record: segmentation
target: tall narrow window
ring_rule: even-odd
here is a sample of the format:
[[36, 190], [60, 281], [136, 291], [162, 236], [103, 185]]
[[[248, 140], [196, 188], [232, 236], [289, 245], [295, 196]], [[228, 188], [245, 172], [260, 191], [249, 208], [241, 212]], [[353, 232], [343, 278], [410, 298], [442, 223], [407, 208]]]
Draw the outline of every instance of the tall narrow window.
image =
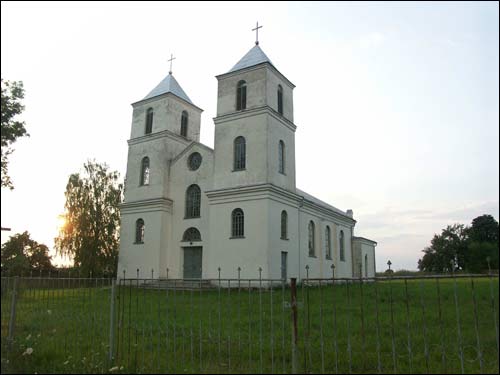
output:
[[189, 186], [186, 192], [186, 205], [185, 218], [193, 218], [200, 217], [201, 193], [201, 191], [198, 185], [192, 184], [194, 185]]
[[145, 229], [144, 220], [141, 218], [136, 221], [136, 230], [135, 243], [143, 243], [144, 241], [144, 235]]
[[246, 109], [246, 87], [247, 89], [246, 82], [242, 80], [238, 82], [237, 87], [236, 104], [236, 108], [237, 110], [241, 110]]
[[309, 222], [308, 231], [308, 240], [309, 256], [314, 257], [315, 255], [315, 226], [313, 221], [311, 221]]
[[281, 139], [279, 142], [279, 173], [284, 174], [285, 174], [285, 145], [283, 141]]
[[150, 167], [149, 158], [145, 156], [142, 160], [141, 165], [141, 172], [140, 185], [149, 185], [150, 177]]
[[332, 259], [331, 254], [331, 231], [329, 226], [326, 226], [325, 233], [325, 249], [326, 259]]
[[244, 235], [244, 215], [243, 211], [239, 208], [238, 208], [232, 211], [232, 237], [243, 237]]
[[283, 90], [281, 85], [278, 85], [277, 95], [278, 105], [278, 111], [282, 116], [283, 114]]
[[235, 139], [234, 144], [234, 170], [241, 170], [245, 169], [246, 165], [246, 142], [244, 137], [240, 136]]
[[369, 277], [368, 276], [368, 256], [369, 255], [365, 254], [365, 278]]
[[181, 117], [181, 136], [186, 137], [187, 137], [188, 131], [188, 115], [187, 111], [183, 111]]
[[152, 132], [153, 122], [153, 110], [154, 109], [150, 108], [147, 110], [146, 121], [146, 125], [145, 134], [149, 134]]
[[339, 238], [340, 242], [340, 261], [345, 261], [345, 250], [344, 245], [345, 247], [344, 240], [344, 233], [341, 229]]
[[283, 210], [281, 214], [281, 239], [287, 239], [287, 227], [288, 221], [287, 212]]

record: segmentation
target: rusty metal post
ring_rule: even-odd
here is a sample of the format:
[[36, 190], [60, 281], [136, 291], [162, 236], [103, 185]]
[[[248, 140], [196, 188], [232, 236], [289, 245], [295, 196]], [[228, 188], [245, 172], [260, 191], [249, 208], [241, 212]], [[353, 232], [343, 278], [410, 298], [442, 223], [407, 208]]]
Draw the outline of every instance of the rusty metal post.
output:
[[110, 319], [109, 342], [109, 352], [108, 359], [110, 367], [113, 366], [114, 355], [115, 341], [115, 310], [116, 288], [116, 280], [112, 279], [111, 289], [110, 304]]
[[291, 278], [291, 299], [292, 321], [293, 326], [292, 331], [292, 374], [298, 374], [297, 367], [298, 340], [298, 328], [297, 321], [298, 323], [297, 304], [297, 297], [296, 282], [296, 278]]

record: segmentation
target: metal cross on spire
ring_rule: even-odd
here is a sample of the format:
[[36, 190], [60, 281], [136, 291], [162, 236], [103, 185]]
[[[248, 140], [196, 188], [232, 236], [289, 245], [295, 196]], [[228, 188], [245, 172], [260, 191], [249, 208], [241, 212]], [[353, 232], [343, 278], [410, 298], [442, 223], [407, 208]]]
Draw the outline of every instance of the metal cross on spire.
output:
[[177, 58], [173, 57], [173, 54], [171, 54], [171, 58], [168, 60], [170, 63], [169, 75], [170, 74], [172, 74], [172, 61]]
[[256, 40], [255, 44], [257, 45], [259, 44], [258, 37], [258, 29], [263, 27], [264, 26], [259, 26], [257, 21], [256, 26], [256, 28], [252, 29], [252, 31], [256, 31]]

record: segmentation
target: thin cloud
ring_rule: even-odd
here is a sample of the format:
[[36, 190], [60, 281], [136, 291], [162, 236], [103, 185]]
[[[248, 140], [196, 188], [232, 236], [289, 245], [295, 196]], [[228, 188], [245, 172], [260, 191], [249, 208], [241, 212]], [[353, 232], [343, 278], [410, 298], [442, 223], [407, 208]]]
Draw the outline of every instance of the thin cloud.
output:
[[359, 38], [359, 45], [364, 48], [374, 48], [380, 46], [386, 39], [386, 37], [383, 33], [379, 32], [370, 32], [370, 33], [363, 35]]

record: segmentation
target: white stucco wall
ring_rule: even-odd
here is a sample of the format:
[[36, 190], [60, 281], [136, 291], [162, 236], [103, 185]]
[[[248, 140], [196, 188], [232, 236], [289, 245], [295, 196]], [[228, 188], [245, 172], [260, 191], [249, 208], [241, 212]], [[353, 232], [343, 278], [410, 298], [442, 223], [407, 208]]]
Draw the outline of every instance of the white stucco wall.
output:
[[376, 242], [360, 237], [354, 237], [352, 243], [353, 241], [353, 276], [359, 279], [360, 275], [360, 265], [361, 267], [361, 277], [375, 277], [376, 270], [375, 261], [375, 250]]
[[[199, 144], [193, 144], [175, 160], [171, 165], [170, 191], [173, 202], [172, 236], [169, 240], [168, 245], [170, 250], [168, 259], [168, 263], [170, 267], [169, 275], [175, 278], [183, 278], [184, 257], [183, 248], [202, 246], [202, 277], [206, 277], [207, 266], [206, 261], [210, 255], [209, 248], [210, 239], [209, 220], [210, 215], [207, 197], [205, 192], [210, 189], [213, 183], [213, 151]], [[193, 184], [199, 185], [201, 192], [200, 218], [185, 218], [186, 190]], [[183, 234], [189, 227], [194, 227], [200, 231], [202, 241], [190, 243], [182, 241]], [[202, 157], [202, 161], [200, 166], [197, 170], [193, 171], [188, 168], [188, 158], [197, 151]]]
[[[117, 277], [122, 278], [125, 270], [125, 278], [133, 278], [137, 277], [137, 269], [139, 269], [139, 278], [150, 278], [152, 269], [154, 277], [163, 276], [166, 265], [166, 252], [162, 252], [161, 249], [167, 249], [167, 241], [170, 235], [171, 219], [170, 213], [164, 202], [164, 205], [153, 205], [149, 207], [136, 207], [122, 208], [121, 218], [120, 243], [118, 270]], [[144, 220], [144, 243], [135, 243], [135, 235], [136, 221], [140, 218]]]
[[[210, 231], [211, 235], [205, 275], [209, 278], [217, 278], [219, 266], [221, 270], [221, 278], [234, 278], [238, 276], [237, 268], [241, 266], [241, 278], [259, 278], [259, 267], [262, 268], [262, 277], [266, 278], [268, 274], [268, 245], [268, 206], [265, 200], [259, 199], [238, 200], [227, 197], [224, 201], [210, 202]], [[245, 229], [243, 238], [231, 238], [231, 217], [232, 211], [237, 208], [243, 209], [244, 215], [244, 225]]]

